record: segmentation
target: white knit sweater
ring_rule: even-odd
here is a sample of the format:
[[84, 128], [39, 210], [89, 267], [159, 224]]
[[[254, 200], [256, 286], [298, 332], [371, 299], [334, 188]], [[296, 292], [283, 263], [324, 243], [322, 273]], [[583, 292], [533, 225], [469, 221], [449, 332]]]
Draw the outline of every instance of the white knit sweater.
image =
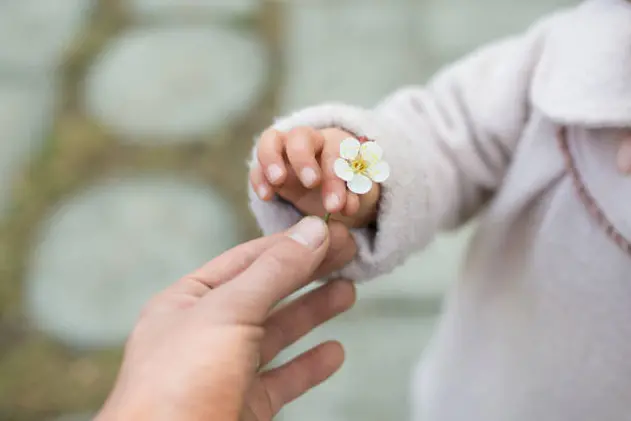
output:
[[[608, 421], [631, 420], [631, 243], [631, 178], [617, 173], [615, 155], [624, 128], [631, 128], [631, 3], [624, 0], [588, 0], [575, 9], [561, 11], [535, 24], [527, 33], [487, 46], [438, 74], [427, 86], [404, 88], [370, 110], [339, 104], [327, 104], [300, 111], [275, 123], [280, 131], [304, 125], [320, 128], [336, 126], [380, 142], [393, 169], [391, 177], [384, 185], [376, 229], [363, 229], [353, 232], [359, 248], [356, 258], [341, 274], [361, 281], [392, 270], [412, 253], [424, 248], [437, 232], [460, 225], [475, 213], [481, 218], [460, 280], [447, 300], [444, 317], [419, 370], [414, 390], [418, 421]], [[297, 211], [279, 201], [264, 203], [251, 194], [251, 206], [265, 234], [283, 229], [300, 219]], [[568, 128], [560, 141], [560, 128]]]

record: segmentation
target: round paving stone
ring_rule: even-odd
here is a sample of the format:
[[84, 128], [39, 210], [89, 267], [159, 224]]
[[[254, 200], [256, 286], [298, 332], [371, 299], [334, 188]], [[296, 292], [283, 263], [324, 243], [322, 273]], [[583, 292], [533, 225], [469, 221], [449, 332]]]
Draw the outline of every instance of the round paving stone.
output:
[[7, 68], [24, 71], [47, 71], [59, 64], [65, 51], [72, 42], [85, 23], [96, 0], [56, 0], [52, 1], [32, 0], [5, 0], [0, 2], [0, 69]]
[[178, 29], [135, 30], [125, 34], [106, 49], [106, 53], [97, 61], [87, 79], [85, 94], [85, 103], [90, 113], [125, 139], [137, 142], [170, 142], [216, 130], [250, 107], [262, 87], [265, 78], [266, 62], [264, 52], [255, 39], [226, 29], [214, 28], [184, 28]]
[[133, 15], [140, 18], [152, 18], [156, 17], [166, 19], [171, 19], [181, 17], [194, 17], [203, 16], [214, 17], [215, 15], [234, 16], [253, 14], [259, 10], [261, 4], [261, 0], [132, 0], [128, 2], [129, 8]]
[[92, 188], [61, 205], [43, 227], [36, 249], [30, 263], [25, 296], [27, 309], [34, 323], [41, 329], [69, 345], [84, 348], [114, 346], [122, 343], [135, 322], [141, 308], [152, 295], [237, 243], [239, 239], [238, 224], [230, 207], [221, 197], [204, 186], [167, 180], [135, 179], [124, 181], [109, 181]]
[[53, 90], [49, 83], [33, 83], [28, 86], [12, 83], [0, 84], [0, 216], [4, 213], [9, 205], [10, 193], [17, 178], [28, 162], [42, 145], [45, 139], [45, 133], [52, 121], [54, 102]]

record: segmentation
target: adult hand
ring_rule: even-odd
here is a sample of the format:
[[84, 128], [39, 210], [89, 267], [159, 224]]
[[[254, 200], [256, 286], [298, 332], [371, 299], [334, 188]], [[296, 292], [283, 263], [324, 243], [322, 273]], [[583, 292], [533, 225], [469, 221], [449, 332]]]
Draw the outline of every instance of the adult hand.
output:
[[273, 311], [278, 302], [309, 283], [325, 258], [333, 234], [321, 220], [311, 217], [305, 219], [286, 233], [252, 241], [229, 251], [173, 285], [153, 299], [144, 310], [137, 325], [129, 339], [117, 384], [97, 420], [177, 420], [268, 421], [286, 404], [331, 376], [342, 364], [344, 357], [342, 346], [335, 342], [324, 343], [280, 367], [262, 372], [258, 368], [271, 361], [280, 351], [317, 326], [351, 307], [355, 297], [353, 284], [347, 281], [333, 281]]

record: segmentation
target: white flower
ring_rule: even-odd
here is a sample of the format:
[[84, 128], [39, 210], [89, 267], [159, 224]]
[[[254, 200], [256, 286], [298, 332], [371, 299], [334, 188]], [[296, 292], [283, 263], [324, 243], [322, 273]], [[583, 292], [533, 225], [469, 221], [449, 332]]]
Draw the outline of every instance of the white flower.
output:
[[373, 182], [381, 183], [389, 177], [390, 173], [390, 168], [388, 164], [382, 160], [383, 151], [375, 142], [371, 141], [361, 144], [356, 138], [348, 138], [342, 141], [340, 148], [340, 157], [335, 161], [334, 168], [334, 172], [338, 177], [347, 182], [347, 186], [349, 190], [357, 194], [365, 194], [371, 190]]

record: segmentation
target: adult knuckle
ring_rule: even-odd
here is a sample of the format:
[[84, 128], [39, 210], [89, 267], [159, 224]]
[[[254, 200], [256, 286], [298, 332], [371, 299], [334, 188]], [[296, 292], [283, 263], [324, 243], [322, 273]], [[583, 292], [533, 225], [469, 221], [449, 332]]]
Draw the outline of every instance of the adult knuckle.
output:
[[304, 258], [304, 254], [300, 247], [296, 247], [293, 243], [293, 241], [288, 239], [270, 252], [266, 257], [265, 266], [269, 274], [287, 274], [294, 273], [301, 270], [305, 265]]
[[289, 257], [290, 256], [276, 252], [275, 253], [271, 253], [265, 257], [264, 264], [265, 269], [268, 274], [276, 275], [282, 273], [290, 268], [293, 263]]

